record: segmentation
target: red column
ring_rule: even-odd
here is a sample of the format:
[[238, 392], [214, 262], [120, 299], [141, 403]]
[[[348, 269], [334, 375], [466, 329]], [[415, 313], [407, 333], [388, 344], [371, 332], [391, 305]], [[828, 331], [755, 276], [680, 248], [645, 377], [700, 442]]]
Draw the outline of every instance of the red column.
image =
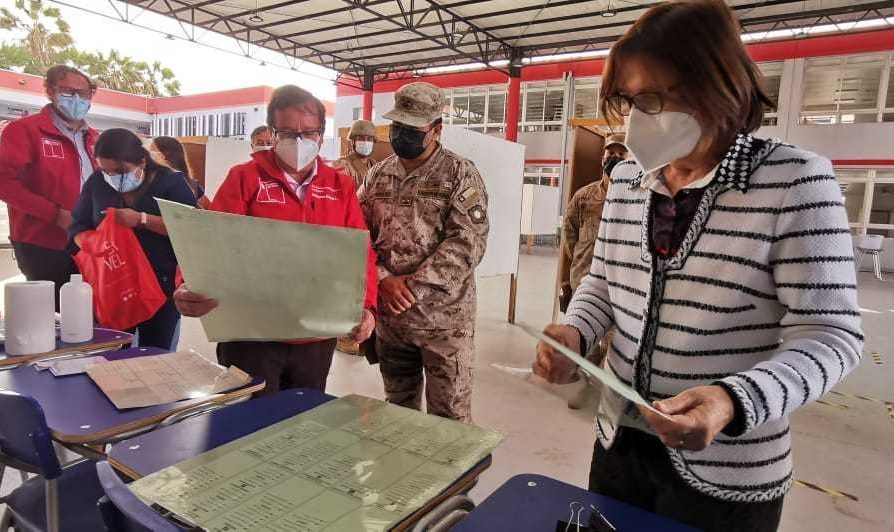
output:
[[510, 76], [509, 79], [507, 101], [505, 139], [516, 143], [518, 135], [519, 112], [520, 92], [520, 76]]
[[373, 90], [363, 90], [362, 111], [362, 117], [364, 120], [371, 121], [372, 119], [373, 97]]

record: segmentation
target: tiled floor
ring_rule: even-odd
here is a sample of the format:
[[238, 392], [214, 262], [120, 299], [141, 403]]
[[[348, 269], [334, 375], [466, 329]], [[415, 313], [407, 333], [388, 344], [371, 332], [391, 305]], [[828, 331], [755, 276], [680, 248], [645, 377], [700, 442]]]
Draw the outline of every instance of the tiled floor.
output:
[[[894, 274], [888, 283], [879, 283], [866, 272], [860, 275], [860, 297], [867, 336], [866, 353], [879, 352], [881, 366], [868, 357], [835, 391], [881, 400], [877, 402], [832, 395], [823, 398], [830, 405], [814, 404], [796, 413], [793, 421], [796, 479], [853, 495], [857, 501], [796, 486], [787, 496], [781, 531], [871, 531], [894, 530], [894, 419], [888, 412], [883, 400], [894, 402], [894, 284]], [[493, 463], [471, 495], [479, 501], [512, 475], [525, 472], [545, 474], [577, 485], [585, 485], [594, 437], [591, 425], [592, 410], [572, 411], [565, 406], [573, 387], [553, 386], [531, 376], [528, 370], [535, 345], [520, 329], [506, 324], [509, 278], [501, 277], [481, 280], [479, 284], [474, 416], [476, 423], [502, 431], [508, 438], [495, 453]], [[552, 311], [550, 303], [556, 263], [552, 248], [536, 248], [534, 254], [520, 257], [517, 321], [539, 327], [548, 322]], [[358, 358], [337, 353], [329, 383], [330, 394], [356, 393], [383, 398], [379, 369]], [[196, 320], [185, 320], [181, 347], [194, 347], [209, 355], [214, 353]], [[10, 489], [13, 478], [8, 474], [3, 493]], [[0, 272], [7, 261], [0, 260]]]

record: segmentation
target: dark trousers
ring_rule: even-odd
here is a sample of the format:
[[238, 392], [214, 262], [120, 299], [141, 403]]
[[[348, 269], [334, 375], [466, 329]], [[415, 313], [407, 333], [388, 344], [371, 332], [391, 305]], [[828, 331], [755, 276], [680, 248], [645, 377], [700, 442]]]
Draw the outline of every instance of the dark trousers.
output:
[[56, 250], [25, 243], [13, 242], [12, 244], [17, 265], [28, 281], [53, 281], [56, 285], [56, 311], [59, 311], [59, 291], [62, 285], [70, 280], [71, 275], [79, 272], [69, 252], [65, 250]]
[[304, 344], [291, 344], [280, 342], [222, 342], [217, 345], [217, 357], [220, 364], [226, 366], [233, 365], [253, 376], [265, 378], [267, 387], [257, 395], [264, 395], [291, 388], [308, 388], [324, 391], [337, 340], [332, 339]]
[[606, 451], [597, 440], [595, 444], [589, 479], [589, 490], [647, 510], [705, 531], [742, 532], [772, 532], [777, 530], [780, 521], [783, 504], [783, 498], [765, 502], [731, 502], [718, 499], [702, 493], [689, 486], [676, 472], [662, 443], [655, 437], [634, 429], [621, 427], [612, 448]]
[[171, 349], [175, 332], [181, 316], [177, 310], [173, 300], [169, 298], [165, 304], [159, 309], [153, 317], [146, 321], [141, 323], [129, 332], [137, 331], [138, 337], [138, 343], [140, 347], [155, 347], [166, 350]]

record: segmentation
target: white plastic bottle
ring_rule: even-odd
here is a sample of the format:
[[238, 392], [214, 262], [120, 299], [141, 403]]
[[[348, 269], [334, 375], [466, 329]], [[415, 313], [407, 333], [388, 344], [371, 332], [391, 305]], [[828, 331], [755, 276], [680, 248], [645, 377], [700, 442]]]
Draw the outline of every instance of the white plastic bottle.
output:
[[72, 274], [69, 282], [64, 284], [60, 291], [61, 341], [68, 343], [76, 343], [90, 341], [93, 336], [93, 294], [92, 287], [84, 282], [80, 274]]

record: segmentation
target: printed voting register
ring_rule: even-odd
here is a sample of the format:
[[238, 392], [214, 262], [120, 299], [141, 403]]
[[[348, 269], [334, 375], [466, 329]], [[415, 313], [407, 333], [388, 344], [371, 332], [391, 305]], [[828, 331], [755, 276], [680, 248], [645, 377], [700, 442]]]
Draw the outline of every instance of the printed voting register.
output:
[[243, 340], [289, 340], [307, 338], [328, 338], [346, 335], [360, 322], [365, 294], [369, 232], [354, 229], [289, 222], [196, 209], [173, 202], [157, 199], [174, 250], [189, 289], [218, 300], [219, 306], [201, 319], [207, 337], [212, 342]]
[[129, 358], [92, 364], [86, 367], [87, 374], [118, 409], [145, 407], [170, 403], [187, 399], [198, 399], [244, 386], [252, 380], [250, 376], [234, 366], [225, 368], [208, 360], [194, 350]]
[[133, 482], [129, 487], [137, 496], [164, 513], [171, 513], [182, 521], [210, 531], [257, 531], [261, 532], [389, 530], [453, 484], [489, 454], [503, 440], [502, 434], [352, 394], [325, 404]]

